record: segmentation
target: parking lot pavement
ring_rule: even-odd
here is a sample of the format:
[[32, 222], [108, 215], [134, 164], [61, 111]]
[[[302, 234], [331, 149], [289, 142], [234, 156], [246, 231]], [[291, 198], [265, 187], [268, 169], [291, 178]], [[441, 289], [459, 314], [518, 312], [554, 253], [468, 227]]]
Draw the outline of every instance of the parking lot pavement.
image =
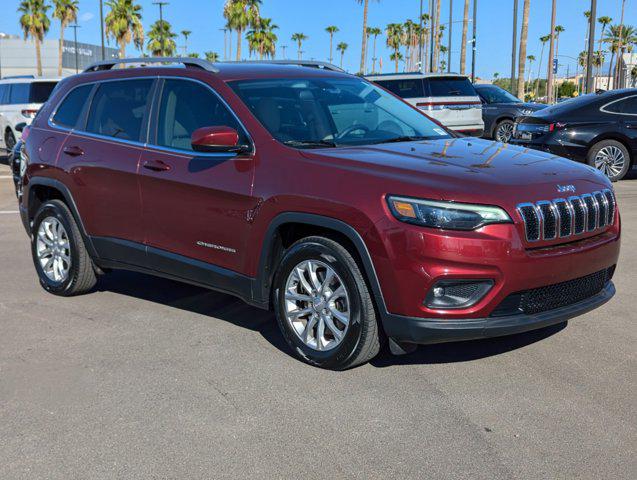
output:
[[[16, 213], [0, 213], [0, 479], [141, 478], [408, 478], [499, 479], [636, 478], [637, 310], [632, 303], [636, 282], [637, 261], [633, 251], [637, 240], [637, 175], [616, 185], [624, 225], [622, 257], [615, 278], [618, 294], [611, 303], [570, 323], [547, 330], [500, 339], [423, 347], [411, 355], [396, 358], [387, 354], [359, 368], [337, 374], [309, 367], [292, 358], [278, 334], [272, 315], [245, 305], [228, 296], [138, 274], [117, 271], [102, 278], [95, 293], [75, 298], [56, 298], [40, 289], [31, 261], [28, 241]], [[0, 178], [0, 212], [16, 210], [10, 178]], [[10, 173], [0, 164], [0, 177]]]

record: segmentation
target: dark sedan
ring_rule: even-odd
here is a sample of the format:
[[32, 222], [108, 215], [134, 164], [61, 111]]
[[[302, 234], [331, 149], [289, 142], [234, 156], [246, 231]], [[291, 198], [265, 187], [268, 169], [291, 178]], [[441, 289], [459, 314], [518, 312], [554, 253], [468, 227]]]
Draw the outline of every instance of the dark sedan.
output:
[[485, 126], [483, 138], [490, 138], [502, 142], [508, 142], [512, 137], [515, 117], [523, 115], [529, 115], [538, 110], [545, 107], [545, 105], [534, 103], [527, 103], [523, 102], [509, 92], [496, 85], [488, 84], [475, 84], [474, 86], [482, 102], [482, 115]]
[[533, 148], [550, 152], [560, 156], [587, 163], [603, 172], [612, 181], [617, 181], [624, 177], [634, 162], [637, 150], [637, 89], [624, 89], [581, 96], [538, 111], [528, 116], [518, 118], [516, 122], [512, 142]]

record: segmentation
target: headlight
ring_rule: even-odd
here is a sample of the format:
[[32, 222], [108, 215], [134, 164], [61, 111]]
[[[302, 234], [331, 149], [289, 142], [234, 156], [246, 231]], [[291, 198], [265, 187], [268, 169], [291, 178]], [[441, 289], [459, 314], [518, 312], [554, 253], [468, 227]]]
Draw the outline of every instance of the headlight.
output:
[[528, 116], [535, 112], [534, 111], [530, 109], [524, 109], [519, 113], [523, 116]]
[[454, 202], [425, 200], [394, 196], [388, 196], [389, 209], [398, 220], [408, 223], [435, 228], [457, 230], [473, 230], [488, 224], [501, 223], [512, 223], [509, 215], [501, 208], [494, 206], [458, 203]]

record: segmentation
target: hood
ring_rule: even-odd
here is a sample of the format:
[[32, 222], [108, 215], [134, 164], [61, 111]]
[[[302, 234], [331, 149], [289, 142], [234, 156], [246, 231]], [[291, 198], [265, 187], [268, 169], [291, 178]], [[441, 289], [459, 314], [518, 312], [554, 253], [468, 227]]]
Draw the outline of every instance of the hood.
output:
[[448, 139], [302, 151], [305, 157], [354, 172], [360, 184], [368, 177], [380, 178], [388, 193], [444, 200], [471, 202], [515, 207], [518, 203], [560, 198], [574, 193], [559, 193], [558, 186], [572, 186], [578, 195], [610, 187], [610, 183], [602, 173], [591, 167], [547, 153], [518, 146], [474, 138], [465, 137]]

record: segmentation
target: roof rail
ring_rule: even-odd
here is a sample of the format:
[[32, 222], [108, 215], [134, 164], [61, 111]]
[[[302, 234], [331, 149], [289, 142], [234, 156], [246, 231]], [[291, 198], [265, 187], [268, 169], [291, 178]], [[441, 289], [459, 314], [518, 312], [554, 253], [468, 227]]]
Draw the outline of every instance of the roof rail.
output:
[[237, 63], [268, 64], [295, 65], [306, 67], [317, 68], [340, 72], [344, 72], [344, 70], [330, 63], [321, 61], [305, 60], [246, 60], [244, 61], [239, 61], [221, 62], [224, 63]]
[[187, 67], [193, 67], [198, 68], [212, 72], [217, 73], [218, 69], [214, 67], [212, 63], [202, 59], [189, 57], [143, 57], [141, 58], [119, 58], [93, 63], [83, 71], [85, 72], [89, 72], [105, 70], [111, 70], [115, 65], [122, 64], [140, 64], [143, 66], [147, 66], [150, 64], [160, 63], [164, 64], [169, 63], [178, 64], [182, 64]]

